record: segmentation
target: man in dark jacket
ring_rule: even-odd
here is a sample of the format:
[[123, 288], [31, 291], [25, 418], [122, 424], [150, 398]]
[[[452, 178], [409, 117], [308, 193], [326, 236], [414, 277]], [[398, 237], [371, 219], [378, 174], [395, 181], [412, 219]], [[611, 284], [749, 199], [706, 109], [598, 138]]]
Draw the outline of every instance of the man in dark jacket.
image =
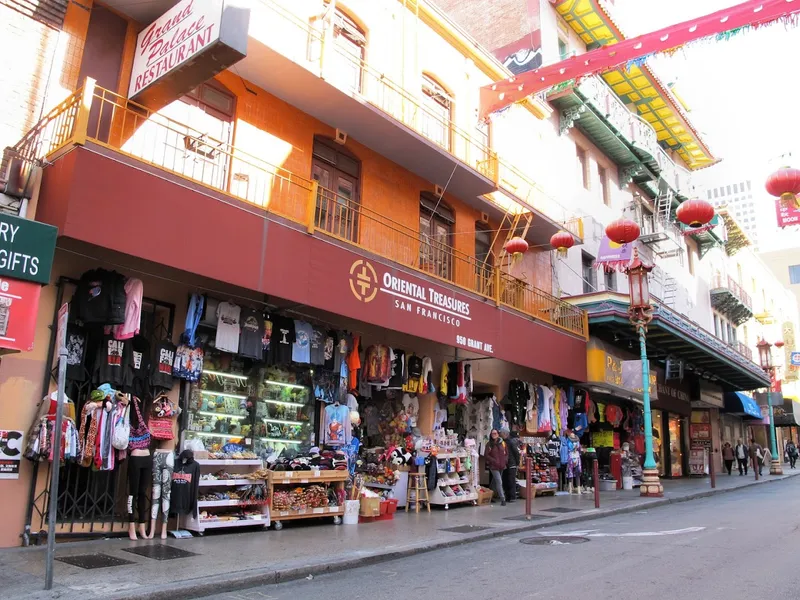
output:
[[747, 445], [743, 444], [742, 440], [739, 439], [734, 449], [735, 456], [737, 461], [740, 476], [746, 475], [748, 474], [749, 460], [749, 449]]
[[517, 472], [520, 461], [520, 455], [518, 433], [513, 433], [503, 430], [500, 435], [506, 443], [508, 454], [507, 466], [503, 474], [503, 483], [505, 495], [508, 502], [515, 502], [517, 493]]

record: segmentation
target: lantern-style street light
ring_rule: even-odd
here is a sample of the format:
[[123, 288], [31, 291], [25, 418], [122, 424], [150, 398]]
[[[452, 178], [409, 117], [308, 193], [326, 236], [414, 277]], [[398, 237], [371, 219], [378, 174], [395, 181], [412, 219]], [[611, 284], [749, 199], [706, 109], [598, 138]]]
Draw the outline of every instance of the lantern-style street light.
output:
[[643, 469], [643, 482], [640, 488], [640, 496], [653, 497], [663, 497], [663, 487], [660, 483], [658, 470], [653, 448], [653, 437], [652, 418], [650, 400], [650, 377], [646, 343], [647, 326], [652, 319], [648, 276], [654, 267], [646, 264], [639, 258], [638, 248], [634, 248], [633, 258], [626, 271], [628, 277], [630, 301], [629, 311], [629, 319], [639, 337], [642, 369], [643, 408], [644, 416], [645, 458]]
[[770, 424], [770, 442], [772, 459], [770, 466], [770, 474], [775, 475], [782, 475], [782, 469], [781, 460], [777, 452], [777, 443], [774, 413], [772, 395], [772, 382], [774, 378], [774, 366], [772, 362], [771, 344], [762, 338], [757, 344], [760, 366], [770, 377], [770, 386], [767, 393]]

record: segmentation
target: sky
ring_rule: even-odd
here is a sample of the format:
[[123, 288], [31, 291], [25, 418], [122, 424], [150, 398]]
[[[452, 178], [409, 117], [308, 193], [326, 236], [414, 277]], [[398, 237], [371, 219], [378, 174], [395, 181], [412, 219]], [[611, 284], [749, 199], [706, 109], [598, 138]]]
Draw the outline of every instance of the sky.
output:
[[[734, 37], [728, 41], [705, 41], [677, 53], [672, 57], [659, 57], [647, 61], [665, 82], [674, 82], [675, 89], [691, 110], [689, 117], [722, 163], [702, 174], [704, 179], [716, 173], [751, 173], [760, 178], [772, 168], [790, 163], [800, 168], [800, 117], [796, 108], [800, 92], [800, 77], [796, 76], [800, 50], [800, 27], [788, 30], [781, 23]], [[631, 37], [742, 3], [734, 0], [616, 0], [613, 11], [627, 36]]]

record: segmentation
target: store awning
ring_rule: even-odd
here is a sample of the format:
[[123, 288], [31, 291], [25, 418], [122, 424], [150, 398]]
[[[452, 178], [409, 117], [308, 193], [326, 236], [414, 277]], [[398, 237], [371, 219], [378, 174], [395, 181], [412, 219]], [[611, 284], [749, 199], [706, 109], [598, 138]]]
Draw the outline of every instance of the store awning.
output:
[[800, 413], [800, 405], [797, 399], [788, 397], [784, 399], [783, 405], [774, 407], [775, 427], [794, 427], [800, 425], [798, 417], [798, 413]]
[[754, 399], [741, 392], [726, 392], [724, 396], [724, 403], [726, 412], [740, 415], [757, 419], [762, 419], [763, 417], [760, 407]]

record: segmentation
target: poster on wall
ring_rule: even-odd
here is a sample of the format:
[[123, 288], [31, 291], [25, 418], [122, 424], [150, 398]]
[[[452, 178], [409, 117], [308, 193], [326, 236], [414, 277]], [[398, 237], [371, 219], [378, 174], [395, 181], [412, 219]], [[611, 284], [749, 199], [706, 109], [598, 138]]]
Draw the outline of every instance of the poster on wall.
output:
[[693, 476], [701, 476], [707, 474], [706, 465], [706, 453], [705, 449], [691, 449], [689, 455], [689, 474]]
[[21, 459], [23, 450], [24, 432], [17, 430], [0, 430], [0, 479], [18, 479], [19, 477]]

